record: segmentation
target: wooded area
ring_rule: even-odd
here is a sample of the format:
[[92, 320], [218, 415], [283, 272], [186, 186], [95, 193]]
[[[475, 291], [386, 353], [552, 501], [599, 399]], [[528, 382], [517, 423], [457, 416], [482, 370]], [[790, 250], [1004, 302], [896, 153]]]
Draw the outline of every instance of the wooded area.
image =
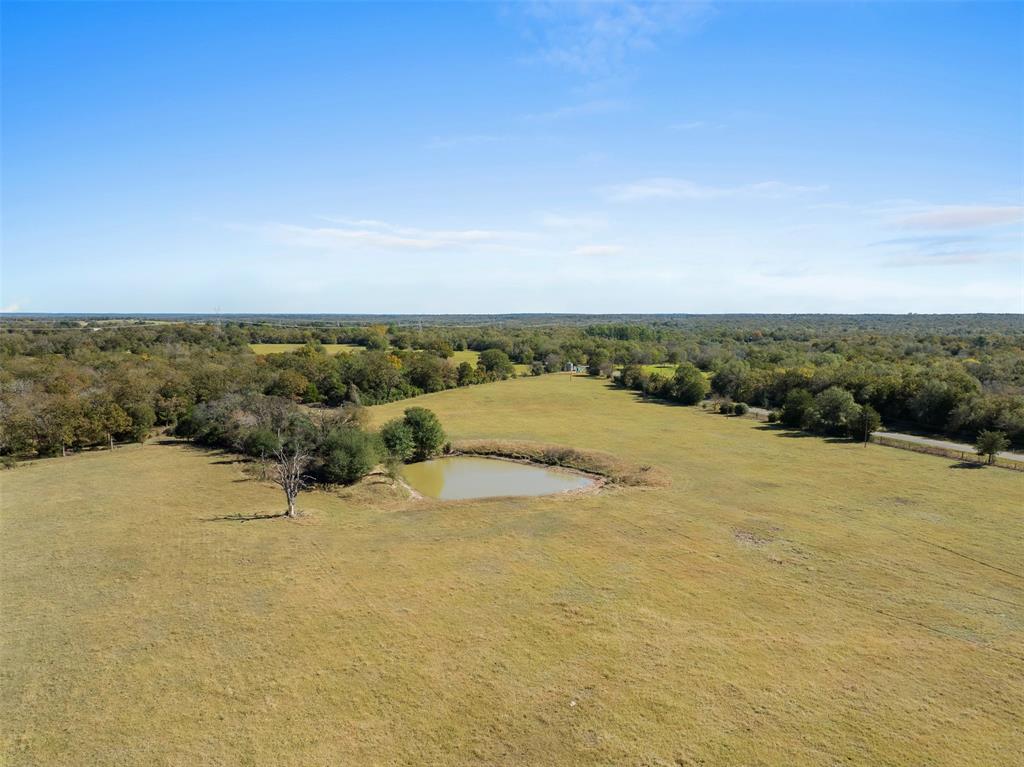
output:
[[[653, 396], [693, 404], [709, 395], [772, 409], [789, 425], [834, 433], [855, 433], [872, 410], [886, 423], [973, 441], [981, 431], [1002, 431], [1014, 446], [1024, 445], [1024, 336], [1018, 319], [1008, 315], [884, 316], [667, 316], [606, 318], [540, 315], [517, 318], [401, 318], [375, 318], [373, 323], [352, 324], [349, 319], [194, 318], [177, 322], [149, 319], [9, 318], [0, 335], [0, 451], [7, 456], [38, 456], [144, 438], [154, 427], [175, 427], [231, 398], [265, 395], [307, 405], [378, 404], [445, 389], [490, 382], [515, 375], [514, 363], [536, 375], [559, 372], [570, 362]], [[249, 343], [304, 343], [296, 352], [259, 356], [249, 350]], [[328, 356], [321, 344], [358, 344], [364, 350]], [[670, 376], [644, 372], [641, 365], [678, 365]], [[454, 352], [479, 351], [478, 365], [452, 360]]]

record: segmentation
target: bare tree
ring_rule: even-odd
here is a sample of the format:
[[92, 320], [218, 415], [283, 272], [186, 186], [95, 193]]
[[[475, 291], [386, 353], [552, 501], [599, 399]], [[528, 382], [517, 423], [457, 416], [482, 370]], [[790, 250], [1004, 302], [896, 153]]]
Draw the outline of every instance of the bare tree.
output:
[[297, 514], [296, 501], [298, 494], [309, 486], [309, 478], [305, 473], [311, 462], [312, 457], [300, 439], [286, 440], [281, 430], [278, 430], [278, 446], [274, 451], [275, 463], [270, 474], [270, 479], [280, 486], [285, 494], [288, 506], [286, 517], [295, 518]]

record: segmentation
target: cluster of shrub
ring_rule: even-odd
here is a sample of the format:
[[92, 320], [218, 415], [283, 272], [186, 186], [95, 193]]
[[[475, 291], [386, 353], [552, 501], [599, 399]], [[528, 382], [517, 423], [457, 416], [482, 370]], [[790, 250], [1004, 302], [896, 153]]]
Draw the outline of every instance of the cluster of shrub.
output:
[[964, 439], [974, 439], [981, 431], [1001, 431], [1015, 444], [1024, 444], [1024, 396], [1008, 388], [1000, 393], [989, 392], [958, 363], [939, 358], [928, 366], [886, 371], [866, 361], [841, 361], [827, 367], [757, 368], [744, 360], [730, 359], [712, 366], [707, 385], [697, 378], [703, 372], [690, 362], [679, 365], [674, 376], [645, 372], [641, 366], [627, 363], [615, 378], [619, 384], [647, 395], [693, 405], [711, 394], [728, 401], [747, 403], [775, 412], [775, 419], [792, 427], [821, 433], [863, 436], [865, 426], [875, 430], [883, 418], [891, 424], [920, 428]]
[[881, 417], [870, 403], [858, 404], [850, 392], [834, 385], [815, 395], [804, 389], [795, 389], [790, 391], [781, 409], [773, 410], [768, 415], [768, 422], [779, 422], [789, 427], [806, 431], [837, 436], [847, 436], [865, 440], [881, 426]]
[[285, 452], [300, 452], [308, 457], [304, 470], [310, 478], [322, 483], [347, 485], [359, 480], [380, 464], [391, 465], [412, 460], [425, 460], [442, 452], [446, 445], [445, 432], [434, 413], [422, 407], [407, 408], [403, 417], [390, 422], [378, 432], [365, 428], [365, 410], [353, 404], [333, 411], [305, 412], [291, 400], [259, 394], [251, 395], [230, 395], [198, 405], [175, 426], [174, 433], [202, 445], [221, 448], [256, 459], [264, 466], [281, 461]]
[[[812, 432], [865, 438], [880, 427], [881, 419], [877, 411], [868, 403], [858, 404], [850, 392], [837, 386], [831, 386], [815, 396], [805, 389], [793, 389], [788, 393], [781, 409], [772, 411], [767, 419], [771, 422], [780, 421], [786, 425]], [[684, 363], [677, 367], [674, 375], [669, 377], [647, 372], [637, 365], [626, 365], [615, 378], [620, 386], [639, 391], [644, 395], [692, 405], [703, 401], [716, 388], [695, 365]], [[729, 399], [721, 399], [715, 405], [721, 412], [731, 415], [744, 415], [750, 407], [744, 402], [734, 402]], [[715, 393], [722, 394], [719, 388]]]
[[269, 374], [264, 393], [289, 398], [308, 404], [324, 404], [336, 406], [348, 401], [369, 405], [380, 404], [447, 389], [507, 379], [515, 374], [514, 366], [507, 354], [497, 348], [481, 351], [475, 365], [465, 360], [457, 364], [436, 352], [427, 350], [368, 350], [349, 354], [327, 355], [319, 342], [310, 341], [302, 348], [290, 353], [268, 355], [262, 362]]
[[388, 402], [442, 389], [500, 380], [515, 373], [509, 358], [501, 350], [483, 351], [476, 366], [464, 362], [459, 365], [428, 351], [365, 351], [334, 356], [326, 354], [317, 342], [312, 342], [295, 352], [258, 357], [245, 346], [225, 349], [187, 344], [158, 345], [130, 353], [79, 348], [74, 355], [13, 356], [5, 359], [0, 375], [0, 456], [49, 456], [90, 447], [144, 439], [155, 427], [172, 427], [231, 397], [237, 399], [265, 395], [296, 403], [338, 405], [368, 405]]

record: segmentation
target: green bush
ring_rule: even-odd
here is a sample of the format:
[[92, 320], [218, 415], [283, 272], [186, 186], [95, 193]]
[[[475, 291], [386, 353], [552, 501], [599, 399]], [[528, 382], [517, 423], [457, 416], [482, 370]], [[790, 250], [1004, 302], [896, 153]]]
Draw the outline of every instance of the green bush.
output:
[[672, 398], [683, 404], [694, 405], [704, 399], [710, 389], [708, 382], [699, 369], [691, 363], [682, 363], [677, 369], [671, 385]]
[[323, 463], [321, 472], [324, 480], [331, 483], [352, 484], [368, 474], [381, 458], [380, 444], [375, 436], [354, 428], [342, 427], [332, 431], [325, 439], [322, 445], [321, 452]]
[[243, 440], [242, 447], [244, 453], [254, 457], [265, 458], [272, 455], [279, 448], [279, 442], [276, 433], [265, 427], [257, 427], [250, 431]]
[[414, 446], [413, 457], [417, 460], [425, 460], [439, 453], [447, 439], [439, 421], [434, 413], [426, 408], [418, 407], [405, 409], [404, 423], [411, 429]]
[[804, 414], [804, 428], [809, 430], [820, 431], [830, 434], [847, 434], [854, 427], [861, 415], [861, 409], [850, 392], [837, 386], [832, 386], [818, 394], [814, 399], [813, 407]]
[[490, 376], [498, 378], [506, 378], [512, 375], [514, 368], [508, 355], [503, 351], [499, 349], [491, 348], [480, 353], [478, 360], [478, 366]]
[[404, 419], [394, 419], [383, 426], [380, 432], [381, 439], [389, 456], [397, 461], [404, 462], [412, 458], [416, 447], [412, 429]]
[[781, 422], [789, 427], [798, 428], [804, 425], [805, 417], [808, 411], [812, 409], [814, 404], [814, 397], [808, 390], [798, 388], [790, 391], [787, 395], [781, 413]]
[[993, 464], [998, 453], [1007, 450], [1011, 444], [1004, 432], [989, 430], [984, 430], [979, 433], [976, 443], [976, 452], [982, 456], [987, 456], [987, 463]]
[[742, 416], [748, 413], [749, 409], [748, 405], [744, 403], [734, 403], [733, 410], [734, 414], [738, 416]]

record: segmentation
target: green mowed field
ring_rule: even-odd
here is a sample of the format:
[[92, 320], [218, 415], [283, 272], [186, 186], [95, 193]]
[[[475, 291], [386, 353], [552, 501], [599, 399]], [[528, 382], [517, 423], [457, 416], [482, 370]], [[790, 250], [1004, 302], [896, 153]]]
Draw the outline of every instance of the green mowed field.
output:
[[[255, 354], [260, 355], [276, 354], [294, 351], [303, 348], [306, 344], [292, 343], [276, 343], [264, 344], [252, 343], [248, 345]], [[362, 346], [351, 344], [323, 344], [322, 346], [327, 354], [337, 354], [343, 352], [354, 352], [363, 350]]]
[[[453, 352], [452, 358], [449, 358], [453, 365], [457, 366], [463, 362], [468, 362], [475, 367], [478, 361], [480, 352], [472, 350], [458, 350]], [[530, 365], [518, 363], [513, 363], [513, 367], [518, 376], [530, 375]]]
[[479, 357], [479, 352], [472, 350], [458, 350], [453, 352], [452, 356], [450, 359], [452, 363], [457, 366], [463, 362], [469, 362], [472, 366], [476, 367]]
[[642, 365], [641, 367], [643, 371], [650, 375], [656, 373], [666, 378], [670, 378], [674, 376], [678, 366], [673, 364], [649, 364], [647, 365]]
[[609, 487], [587, 495], [455, 502], [413, 501], [378, 476], [355, 488], [302, 495], [303, 519], [238, 522], [224, 517], [279, 512], [284, 498], [274, 487], [248, 479], [229, 455], [158, 443], [37, 462], [2, 474], [2, 763], [12, 765], [846, 765], [1018, 765], [1024, 748], [1024, 475], [1000, 469], [960, 469], [935, 456], [789, 436], [755, 422], [648, 402], [584, 376], [548, 375], [452, 390], [372, 409], [378, 424], [414, 403], [435, 409], [453, 437], [537, 440], [603, 451], [665, 471], [673, 482], [660, 488]]
[[[663, 363], [661, 364], [653, 364], [641, 365], [642, 370], [649, 375], [656, 373], [664, 378], [671, 378], [675, 376], [678, 365], [674, 364]], [[705, 378], [710, 379], [713, 377], [713, 373], [706, 371], [701, 372]]]

